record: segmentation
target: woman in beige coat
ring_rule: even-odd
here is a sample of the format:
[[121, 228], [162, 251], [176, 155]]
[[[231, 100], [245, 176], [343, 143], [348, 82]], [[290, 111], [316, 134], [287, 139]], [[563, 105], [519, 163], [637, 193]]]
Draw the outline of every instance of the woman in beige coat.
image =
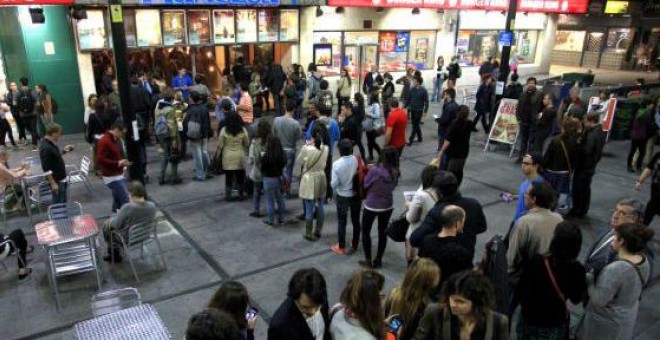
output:
[[409, 266], [416, 259], [418, 250], [410, 245], [409, 239], [415, 229], [421, 225], [429, 211], [433, 208], [439, 197], [436, 189], [432, 186], [434, 177], [438, 172], [438, 168], [433, 165], [428, 165], [423, 170], [421, 174], [422, 185], [419, 187], [411, 201], [406, 200], [405, 205], [407, 209], [406, 218], [409, 223], [409, 228], [406, 234], [405, 253], [407, 261]]
[[[316, 126], [312, 133], [312, 137], [302, 148], [297, 158], [302, 167], [302, 173], [299, 191], [299, 196], [304, 202], [306, 228], [305, 239], [312, 241], [318, 240], [321, 236], [324, 220], [324, 215], [323, 206], [327, 190], [326, 183], [325, 168], [329, 150], [328, 146], [323, 144], [322, 132], [323, 126]], [[313, 229], [313, 221], [315, 208], [317, 224]]]
[[239, 193], [239, 200], [245, 200], [244, 191], [245, 165], [246, 154], [249, 144], [249, 140], [247, 131], [243, 126], [242, 121], [239, 115], [235, 113], [225, 115], [225, 125], [220, 132], [218, 140], [218, 148], [222, 153], [222, 163], [225, 174], [225, 180], [226, 200], [231, 201], [235, 200], [231, 194], [235, 184]]

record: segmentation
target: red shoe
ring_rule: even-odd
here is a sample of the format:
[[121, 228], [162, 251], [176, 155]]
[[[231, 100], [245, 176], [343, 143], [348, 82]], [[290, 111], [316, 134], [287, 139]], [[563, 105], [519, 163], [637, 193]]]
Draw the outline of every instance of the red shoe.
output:
[[336, 244], [332, 246], [331, 249], [333, 252], [339, 255], [346, 255], [346, 253], [345, 248], [341, 248], [338, 244]]

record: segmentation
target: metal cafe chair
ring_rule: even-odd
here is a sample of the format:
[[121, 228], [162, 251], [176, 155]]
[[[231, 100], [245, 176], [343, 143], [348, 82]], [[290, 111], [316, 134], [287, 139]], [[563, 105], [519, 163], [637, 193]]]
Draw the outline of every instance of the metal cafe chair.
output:
[[[28, 188], [28, 196], [30, 204], [34, 204], [37, 206], [40, 215], [43, 215], [43, 210], [42, 206], [49, 206], [53, 200], [53, 196], [52, 191], [50, 185], [48, 181], [42, 181], [35, 185]], [[27, 207], [27, 209], [31, 209], [31, 207]], [[32, 220], [32, 215], [30, 215], [30, 216]]]
[[[138, 283], [140, 282], [131, 257], [130, 249], [140, 246], [141, 250], [141, 256], [144, 257], [144, 248], [147, 243], [154, 241], [157, 245], [158, 249], [164, 269], [167, 269], [163, 252], [158, 238], [157, 229], [157, 220], [153, 221], [145, 222], [130, 226], [128, 230], [128, 235], [125, 240], [119, 231], [114, 230], [111, 235], [110, 242], [120, 243], [124, 251], [124, 253], [128, 258], [135, 278]], [[114, 264], [114, 250], [111, 253], [111, 260]]]
[[57, 278], [91, 271], [95, 272], [99, 289], [101, 289], [101, 280], [100, 273], [96, 251], [94, 247], [95, 243], [92, 238], [96, 236], [89, 237], [73, 241], [65, 241], [51, 245], [46, 248], [48, 261], [49, 279], [51, 285], [55, 293], [56, 300], [58, 311], [60, 308], [59, 291], [57, 283]]
[[70, 218], [76, 216], [83, 215], [83, 211], [81, 203], [77, 202], [69, 202], [67, 203], [63, 203], [51, 204], [48, 208], [47, 212], [49, 220], [54, 220]]
[[[89, 179], [89, 173], [91, 165], [91, 161], [89, 157], [83, 156], [80, 162], [80, 166], [78, 167], [75, 165], [67, 165], [68, 171], [67, 179], [70, 185], [76, 184], [83, 183], [90, 194], [92, 194], [91, 185]], [[70, 194], [70, 190], [68, 193]]]
[[94, 317], [98, 317], [107, 314], [117, 312], [123, 309], [134, 307], [142, 304], [140, 294], [136, 288], [126, 287], [127, 288], [122, 288], [99, 293], [92, 297], [91, 304]]

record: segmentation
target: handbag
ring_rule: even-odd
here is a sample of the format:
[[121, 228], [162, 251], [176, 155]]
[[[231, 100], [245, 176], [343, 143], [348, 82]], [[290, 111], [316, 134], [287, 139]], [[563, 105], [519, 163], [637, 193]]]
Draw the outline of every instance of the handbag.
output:
[[386, 235], [395, 242], [404, 242], [406, 239], [406, 235], [409, 227], [409, 223], [406, 218], [407, 208], [401, 215], [396, 218], [392, 219], [389, 223], [385, 231]]

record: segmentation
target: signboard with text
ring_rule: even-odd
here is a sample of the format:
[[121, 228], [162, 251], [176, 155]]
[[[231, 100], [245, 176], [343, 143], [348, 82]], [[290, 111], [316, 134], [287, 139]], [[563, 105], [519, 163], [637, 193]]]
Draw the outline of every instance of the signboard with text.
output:
[[[327, 0], [329, 6], [364, 7], [407, 8], [459, 9], [474, 10], [508, 10], [509, 0]], [[586, 13], [588, 8], [589, 0], [518, 0], [518, 12], [566, 13]]]
[[503, 98], [500, 102], [489, 136], [489, 141], [495, 141], [506, 144], [515, 145], [519, 130], [519, 124], [516, 115], [516, 111], [518, 103], [518, 100], [514, 99]]
[[276, 6], [280, 5], [280, 0], [138, 0], [139, 3], [143, 5], [215, 5], [238, 6]]
[[27, 5], [72, 5], [74, 2], [74, 0], [0, 0], [0, 6], [6, 6]]

